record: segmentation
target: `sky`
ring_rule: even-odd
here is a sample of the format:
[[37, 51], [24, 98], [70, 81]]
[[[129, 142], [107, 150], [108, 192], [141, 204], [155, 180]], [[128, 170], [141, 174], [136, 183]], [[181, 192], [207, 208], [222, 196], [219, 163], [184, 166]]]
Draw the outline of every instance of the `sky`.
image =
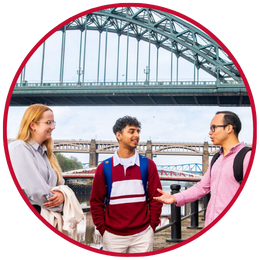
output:
[[[57, 125], [53, 135], [53, 140], [62, 139], [68, 140], [75, 139], [89, 140], [93, 139], [105, 141], [110, 140], [115, 140], [112, 127], [118, 118], [127, 115], [135, 117], [142, 123], [141, 141], [153, 140], [151, 142], [197, 142], [202, 143], [206, 141], [211, 143], [208, 135], [210, 122], [217, 111], [230, 110], [238, 114], [242, 121], [243, 129], [240, 135], [240, 140], [252, 144], [252, 124], [251, 109], [247, 107], [234, 108], [230, 107], [180, 106], [168, 106], [110, 107], [101, 106], [97, 107], [84, 106], [80, 107], [67, 107], [52, 107]], [[62, 33], [58, 31], [48, 38], [45, 43], [44, 73], [43, 78], [44, 82], [59, 82], [60, 57]], [[64, 82], [77, 82], [78, 78], [80, 35], [80, 31], [66, 31]], [[99, 33], [95, 31], [87, 31], [87, 37], [85, 81], [96, 81]], [[116, 81], [117, 48], [118, 38], [116, 34], [108, 33], [107, 70], [106, 77], [107, 81]], [[41, 77], [42, 49], [42, 44], [26, 64], [25, 79], [28, 83], [39, 82]], [[16, 138], [21, 119], [26, 107], [10, 107], [8, 117], [8, 138]], [[159, 80], [170, 80], [171, 76], [170, 70], [171, 66], [171, 53], [159, 48]], [[197, 162], [201, 163], [203, 157], [167, 156], [154, 157], [155, 163], [168, 165]], [[135, 81], [136, 71], [136, 39], [129, 37], [129, 62], [128, 81]], [[145, 81], [144, 69], [148, 63], [148, 43], [140, 41], [138, 80]], [[180, 81], [193, 80], [194, 76], [194, 65], [180, 58], [178, 78]], [[125, 81], [126, 47], [126, 36], [120, 36], [119, 81]], [[101, 58], [99, 76], [101, 82], [104, 75], [104, 59], [106, 34], [104, 31], [101, 35]], [[150, 80], [156, 80], [155, 68], [157, 51], [155, 46], [151, 44], [151, 65]], [[199, 75], [199, 80], [217, 80], [201, 69]], [[88, 163], [88, 155], [76, 153], [74, 156], [84, 163]], [[176, 58], [173, 54], [174, 61], [173, 74], [173, 80], [176, 80]], [[111, 155], [100, 155], [99, 161]], [[81, 42], [84, 43], [84, 32]], [[82, 62], [83, 60], [83, 47], [82, 49]], [[65, 154], [66, 157], [73, 154]]]

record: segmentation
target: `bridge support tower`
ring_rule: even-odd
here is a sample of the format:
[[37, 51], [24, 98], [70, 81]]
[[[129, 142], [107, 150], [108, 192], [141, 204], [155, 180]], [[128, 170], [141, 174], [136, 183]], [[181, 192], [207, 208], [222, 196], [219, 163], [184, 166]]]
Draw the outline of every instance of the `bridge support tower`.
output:
[[204, 142], [203, 152], [202, 165], [202, 174], [204, 175], [208, 168], [209, 164], [209, 155], [208, 146], [208, 142]]
[[97, 166], [98, 162], [98, 153], [96, 151], [96, 141], [95, 139], [91, 139], [90, 149], [89, 156], [89, 166], [90, 168], [95, 167]]
[[152, 142], [153, 141], [149, 140], [147, 142], [147, 149], [145, 155], [147, 157], [150, 159], [153, 159], [152, 152]]

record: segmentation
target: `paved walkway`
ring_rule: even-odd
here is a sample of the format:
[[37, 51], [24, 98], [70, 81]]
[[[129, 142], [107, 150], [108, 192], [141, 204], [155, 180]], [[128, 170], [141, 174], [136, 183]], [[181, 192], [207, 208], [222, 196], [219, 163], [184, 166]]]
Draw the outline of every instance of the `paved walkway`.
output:
[[[171, 227], [168, 227], [168, 228], [164, 230], [154, 234], [154, 250], [157, 250], [169, 247], [174, 245], [178, 243], [170, 242], [166, 242], [166, 239], [171, 238]], [[187, 229], [188, 226], [190, 226], [190, 218], [187, 219], [182, 221], [182, 239], [187, 239], [201, 231], [202, 229]], [[199, 217], [199, 227], [200, 225], [203, 229], [204, 228], [205, 221], [201, 221], [202, 217], [203, 216]]]

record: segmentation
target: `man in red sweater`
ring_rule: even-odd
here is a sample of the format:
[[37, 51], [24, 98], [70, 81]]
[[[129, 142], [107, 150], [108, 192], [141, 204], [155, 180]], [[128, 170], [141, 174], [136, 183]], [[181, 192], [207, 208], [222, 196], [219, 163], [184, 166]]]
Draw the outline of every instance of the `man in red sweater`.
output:
[[93, 222], [103, 237], [103, 250], [115, 252], [130, 253], [148, 252], [153, 250], [153, 237], [155, 229], [160, 222], [159, 218], [161, 213], [162, 204], [152, 198], [159, 195], [157, 188], [161, 189], [161, 185], [157, 169], [155, 164], [152, 160], [148, 159], [148, 171], [147, 188], [145, 192], [140, 169], [140, 160], [139, 155], [136, 150], [139, 140], [141, 125], [139, 121], [135, 118], [126, 116], [117, 120], [113, 128], [113, 130], [119, 143], [119, 147], [116, 151], [112, 158], [112, 186], [109, 203], [105, 206], [104, 202], [108, 195], [105, 177], [104, 175], [103, 164], [108, 163], [106, 160], [97, 167], [93, 183], [90, 201], [91, 211]]

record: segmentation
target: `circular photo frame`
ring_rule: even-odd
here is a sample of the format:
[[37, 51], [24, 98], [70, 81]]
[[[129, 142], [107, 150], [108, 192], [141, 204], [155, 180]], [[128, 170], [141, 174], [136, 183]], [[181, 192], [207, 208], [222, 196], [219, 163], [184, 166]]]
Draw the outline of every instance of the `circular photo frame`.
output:
[[[100, 4], [95, 4], [73, 13], [59, 20], [53, 25], [38, 36], [28, 48], [18, 62], [5, 92], [4, 99], [1, 111], [0, 133], [2, 153], [6, 170], [9, 178], [19, 199], [31, 216], [46, 230], [51, 234], [66, 244], [74, 247], [84, 252], [97, 256], [112, 259], [118, 259], [121, 257], [137, 257], [150, 259], [174, 253], [196, 243], [207, 236], [223, 223], [232, 212], [240, 201], [249, 183], [254, 171], [256, 163], [259, 147], [258, 127], [259, 125], [259, 111], [255, 93], [252, 84], [242, 63], [238, 56], [232, 48], [223, 37], [207, 24], [196, 17], [191, 15], [176, 8], [163, 4], [153, 2], [132, 0], [123, 0], [119, 1], [111, 1]], [[210, 37], [220, 46], [236, 67], [246, 88], [251, 106], [253, 123], [253, 130], [252, 151], [248, 168], [244, 178], [238, 190], [232, 200], [218, 217], [207, 226], [195, 235], [184, 241], [172, 246], [159, 250], [145, 253], [131, 254], [124, 254], [104, 251], [82, 244], [60, 232], [55, 228], [39, 214], [31, 204], [25, 195], [18, 182], [12, 167], [8, 151], [7, 128], [7, 124], [8, 110], [14, 88], [21, 73], [27, 62], [39, 47], [52, 35], [58, 30], [75, 20], [90, 13], [110, 8], [127, 7], [133, 7], [139, 7], [148, 8], [165, 12], [180, 18], [195, 26]]]

